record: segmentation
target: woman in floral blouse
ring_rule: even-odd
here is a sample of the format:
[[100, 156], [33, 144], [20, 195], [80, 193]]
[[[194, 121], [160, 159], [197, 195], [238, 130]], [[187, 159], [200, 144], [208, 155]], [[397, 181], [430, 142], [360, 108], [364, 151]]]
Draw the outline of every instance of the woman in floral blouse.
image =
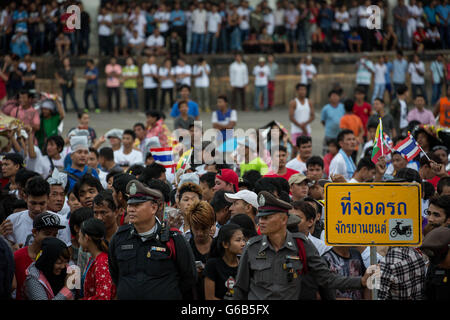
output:
[[111, 279], [108, 264], [108, 247], [105, 240], [105, 227], [102, 221], [94, 218], [90, 218], [82, 223], [79, 235], [79, 244], [92, 255], [83, 273], [82, 280], [82, 300], [110, 300], [114, 299], [116, 292], [116, 288]]

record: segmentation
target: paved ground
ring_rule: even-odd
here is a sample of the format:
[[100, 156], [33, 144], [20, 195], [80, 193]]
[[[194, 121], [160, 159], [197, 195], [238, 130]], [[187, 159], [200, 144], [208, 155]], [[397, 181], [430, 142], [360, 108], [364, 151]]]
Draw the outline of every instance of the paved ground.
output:
[[[99, 114], [92, 112], [90, 114], [90, 126], [95, 129], [98, 136], [102, 135], [112, 128], [122, 128], [120, 129], [132, 128], [133, 124], [137, 122], [141, 122], [145, 123], [145, 114], [142, 112], [131, 112], [123, 111], [120, 113], [115, 113], [103, 112]], [[290, 126], [288, 108], [279, 107], [267, 112], [260, 112], [250, 111], [248, 112], [238, 111], [238, 120], [236, 128], [241, 128], [244, 130], [251, 128], [258, 128], [274, 120], [276, 120], [283, 124], [290, 133]], [[316, 114], [316, 118], [312, 124], [313, 154], [321, 155], [322, 145], [324, 130], [320, 120], [320, 114]], [[64, 120], [64, 130], [63, 134], [66, 135], [69, 129], [77, 125], [77, 117], [75, 113], [69, 111]], [[200, 118], [203, 122], [203, 129], [211, 128], [211, 113], [201, 112]], [[173, 119], [169, 117], [165, 121], [171, 131], [173, 128]]]

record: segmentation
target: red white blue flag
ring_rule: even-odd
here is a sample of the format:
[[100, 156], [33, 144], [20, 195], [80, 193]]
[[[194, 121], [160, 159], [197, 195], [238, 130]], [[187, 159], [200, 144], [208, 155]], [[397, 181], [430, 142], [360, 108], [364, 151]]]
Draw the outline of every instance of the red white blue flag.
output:
[[410, 161], [416, 157], [420, 152], [421, 151], [419, 146], [413, 137], [408, 132], [408, 137], [397, 144], [393, 149], [397, 151], [404, 155], [404, 157], [408, 160], [406, 161]]
[[156, 163], [158, 163], [162, 165], [167, 169], [168, 168], [172, 168], [172, 172], [176, 166], [176, 163], [174, 163], [173, 158], [173, 152], [172, 147], [166, 147], [164, 148], [151, 148], [150, 151]]

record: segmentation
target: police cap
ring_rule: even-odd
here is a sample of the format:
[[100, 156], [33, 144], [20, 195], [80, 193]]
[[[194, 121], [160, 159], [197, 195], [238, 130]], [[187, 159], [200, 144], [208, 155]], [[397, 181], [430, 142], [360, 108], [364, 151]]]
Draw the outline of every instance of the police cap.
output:
[[431, 231], [425, 236], [421, 247], [419, 248], [422, 250], [428, 249], [433, 250], [438, 250], [441, 248], [447, 248], [450, 243], [450, 228], [446, 226], [442, 226], [437, 228], [436, 228]]
[[128, 182], [126, 188], [126, 192], [129, 197], [127, 203], [129, 204], [140, 203], [148, 201], [156, 201], [163, 200], [163, 194], [158, 190], [149, 188], [141, 182], [137, 180], [132, 180]]
[[267, 191], [261, 191], [258, 195], [258, 212], [257, 217], [265, 216], [277, 213], [284, 213], [288, 214], [288, 211], [293, 208], [289, 203], [284, 201], [277, 198], [272, 194]]

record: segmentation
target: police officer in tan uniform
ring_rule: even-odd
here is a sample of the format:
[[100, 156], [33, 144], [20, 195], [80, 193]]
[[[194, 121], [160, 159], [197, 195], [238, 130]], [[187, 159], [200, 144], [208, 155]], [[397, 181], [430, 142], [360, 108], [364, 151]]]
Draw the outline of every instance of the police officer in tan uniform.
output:
[[351, 289], [360, 289], [366, 286], [368, 276], [367, 272], [363, 277], [344, 277], [330, 272], [327, 265], [322, 259], [313, 244], [301, 233], [292, 233], [287, 230], [289, 211], [292, 207], [289, 203], [278, 199], [268, 191], [261, 191], [258, 195], [258, 212], [259, 224], [262, 235], [254, 237], [249, 240], [240, 260], [233, 300], [298, 300], [301, 289], [301, 277], [308, 272], [314, 277], [319, 285], [328, 288]]

